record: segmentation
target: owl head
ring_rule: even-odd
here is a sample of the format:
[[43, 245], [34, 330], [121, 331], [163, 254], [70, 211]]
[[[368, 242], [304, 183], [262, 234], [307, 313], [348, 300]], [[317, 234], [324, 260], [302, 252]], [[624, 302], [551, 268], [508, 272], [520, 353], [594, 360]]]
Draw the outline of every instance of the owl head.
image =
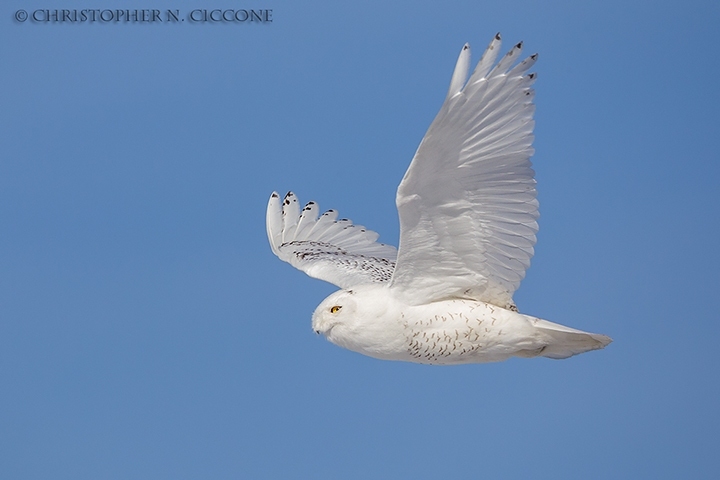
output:
[[356, 310], [357, 304], [352, 290], [340, 290], [327, 297], [316, 309], [312, 318], [312, 328], [316, 333], [328, 336], [333, 328], [343, 325], [347, 326], [353, 321]]

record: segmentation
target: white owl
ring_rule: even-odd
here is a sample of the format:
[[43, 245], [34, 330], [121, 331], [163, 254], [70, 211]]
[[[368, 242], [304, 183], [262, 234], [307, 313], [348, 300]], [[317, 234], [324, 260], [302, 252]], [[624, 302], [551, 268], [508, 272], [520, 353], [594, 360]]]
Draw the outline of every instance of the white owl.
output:
[[375, 358], [443, 365], [502, 361], [513, 356], [563, 358], [607, 346], [612, 340], [604, 335], [588, 333], [519, 313], [512, 299], [530, 263], [536, 238], [538, 211], [534, 175], [529, 159], [532, 154], [535, 73], [526, 74], [536, 61], [536, 54], [516, 64], [523, 44], [517, 44], [495, 65], [502, 38], [496, 34], [469, 79], [470, 49], [466, 43], [459, 56], [446, 99], [427, 132], [397, 190], [396, 202], [400, 219], [400, 249], [376, 242], [379, 235], [345, 219], [337, 220], [337, 212], [331, 210], [319, 216], [318, 205], [311, 201], [301, 211], [296, 196], [290, 191], [281, 202], [277, 193], [272, 193], [267, 210], [267, 231], [272, 250], [278, 257], [310, 275], [340, 286], [341, 290], [329, 296], [316, 308], [312, 318], [313, 329], [338, 345]]

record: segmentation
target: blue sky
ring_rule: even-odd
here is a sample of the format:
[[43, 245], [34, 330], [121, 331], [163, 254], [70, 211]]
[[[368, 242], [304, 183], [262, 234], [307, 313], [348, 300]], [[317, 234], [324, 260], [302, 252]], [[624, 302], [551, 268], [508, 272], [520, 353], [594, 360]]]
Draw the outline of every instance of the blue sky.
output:
[[[494, 2], [460, 1], [367, 2], [235, 1], [78, 2], [49, 0], [43, 3], [6, 1], [0, 9], [0, 349], [0, 476], [4, 478], [476, 478], [716, 478], [720, 423], [718, 367], [719, 213], [718, 102], [720, 5], [716, 2]], [[381, 233], [381, 241], [398, 243], [395, 190], [419, 142], [443, 100], [460, 47], [470, 41], [476, 61], [497, 30], [509, 45], [524, 39], [527, 53], [539, 52], [535, 154], [541, 214], [536, 256], [515, 299], [523, 312], [615, 338], [609, 348], [563, 361], [514, 359], [500, 364], [440, 367], [377, 361], [333, 346], [310, 330], [311, 311], [335, 287], [310, 278], [273, 257], [265, 237], [264, 212], [270, 192], [292, 190], [304, 201], [312, 200]], [[273, 8], [272, 24], [49, 24], [13, 21], [17, 9], [120, 8], [200, 8]]]

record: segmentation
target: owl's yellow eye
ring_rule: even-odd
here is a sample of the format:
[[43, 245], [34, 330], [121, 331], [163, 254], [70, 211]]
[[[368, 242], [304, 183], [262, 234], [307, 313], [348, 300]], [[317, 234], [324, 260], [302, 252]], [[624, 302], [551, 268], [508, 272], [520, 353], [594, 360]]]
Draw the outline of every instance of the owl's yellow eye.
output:
[[337, 306], [332, 306], [330, 309], [330, 313], [334, 314], [338, 312], [339, 312], [342, 307], [335, 305]]

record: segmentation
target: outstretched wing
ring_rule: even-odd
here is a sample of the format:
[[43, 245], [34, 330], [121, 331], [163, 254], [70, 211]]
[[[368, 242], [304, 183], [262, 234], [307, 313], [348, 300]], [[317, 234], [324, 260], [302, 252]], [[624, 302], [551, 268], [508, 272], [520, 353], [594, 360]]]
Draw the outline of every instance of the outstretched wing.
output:
[[269, 241], [273, 252], [282, 260], [305, 272], [312, 277], [324, 280], [343, 288], [349, 288], [360, 284], [388, 282], [394, 269], [397, 252], [395, 247], [376, 242], [379, 235], [346, 219], [337, 220], [338, 212], [331, 209], [318, 217], [319, 208], [316, 203], [310, 202], [300, 211], [298, 198], [290, 191], [281, 202], [278, 194], [273, 191], [268, 204], [266, 222]]
[[534, 91], [530, 88], [537, 76], [525, 73], [535, 62], [537, 55], [533, 55], [513, 67], [521, 52], [522, 44], [517, 44], [494, 66], [501, 42], [499, 33], [490, 44], [470, 78], [466, 82], [470, 61], [469, 44], [464, 46], [459, 57], [444, 104], [422, 141], [397, 191], [396, 203], [399, 211], [401, 231], [398, 259], [391, 286], [405, 301], [415, 304], [459, 296], [483, 301], [504, 307], [513, 307], [512, 297], [529, 266], [536, 240], [538, 211], [534, 175], [529, 159], [534, 151], [531, 146], [533, 138]]

